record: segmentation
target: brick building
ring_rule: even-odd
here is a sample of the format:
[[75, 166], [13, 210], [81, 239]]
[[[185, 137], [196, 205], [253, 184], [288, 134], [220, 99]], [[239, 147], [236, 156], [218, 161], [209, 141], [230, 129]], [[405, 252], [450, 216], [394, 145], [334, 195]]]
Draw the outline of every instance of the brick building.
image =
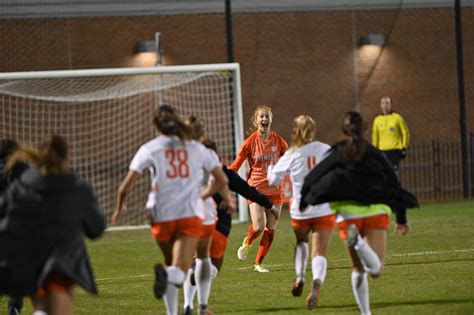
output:
[[[392, 97], [394, 108], [405, 116], [412, 134], [413, 152], [404, 163], [403, 180], [426, 199], [458, 197], [462, 195], [459, 145], [460, 134], [454, 10], [452, 1], [437, 0], [428, 4], [422, 0], [398, 1], [354, 1], [354, 6], [341, 1], [276, 1], [273, 5], [257, 1], [233, 1], [233, 26], [234, 60], [241, 64], [244, 117], [250, 117], [255, 104], [269, 104], [274, 110], [274, 129], [289, 140], [293, 117], [304, 113], [315, 117], [319, 127], [319, 138], [330, 144], [340, 137], [340, 117], [353, 107], [359, 109], [370, 122], [379, 111], [378, 100], [386, 94]], [[34, 6], [26, 1], [24, 6], [0, 4], [0, 72], [44, 70], [127, 67], [139, 65], [132, 50], [138, 40], [153, 39], [155, 32], [160, 31], [164, 50], [164, 65], [219, 63], [227, 62], [226, 26], [223, 1], [159, 1], [121, 2], [78, 5], [78, 1], [64, 0], [51, 5], [39, 0]], [[474, 134], [474, 1], [464, 1], [462, 9], [467, 133]], [[383, 33], [386, 37], [385, 47], [357, 47], [359, 37], [369, 33]], [[417, 186], [415, 173], [421, 169], [426, 182], [432, 183], [429, 193]], [[432, 172], [444, 160], [450, 162], [438, 177]], [[433, 153], [425, 157], [424, 149]]]

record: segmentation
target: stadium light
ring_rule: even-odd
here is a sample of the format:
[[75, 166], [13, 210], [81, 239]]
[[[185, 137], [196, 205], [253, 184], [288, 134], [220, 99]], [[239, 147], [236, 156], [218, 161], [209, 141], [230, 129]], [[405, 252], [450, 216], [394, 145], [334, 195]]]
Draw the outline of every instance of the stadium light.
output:
[[156, 63], [157, 66], [162, 64], [162, 55], [164, 51], [161, 45], [161, 43], [160, 39], [161, 33], [156, 31], [155, 36], [155, 40], [147, 40], [139, 41], [135, 46], [134, 52], [138, 54], [139, 53], [148, 53], [152, 52], [156, 53], [157, 56]]
[[378, 33], [373, 33], [365, 35], [364, 35], [360, 37], [358, 44], [359, 46], [370, 45], [384, 46], [386, 42], [384, 34]]

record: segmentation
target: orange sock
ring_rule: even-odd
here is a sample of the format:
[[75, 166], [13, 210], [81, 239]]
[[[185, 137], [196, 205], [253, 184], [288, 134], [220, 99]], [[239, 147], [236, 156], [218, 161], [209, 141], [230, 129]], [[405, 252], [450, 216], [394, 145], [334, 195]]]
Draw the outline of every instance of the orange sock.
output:
[[273, 241], [275, 230], [273, 229], [265, 229], [264, 233], [261, 240], [257, 256], [256, 257], [255, 263], [257, 264], [261, 264], [262, 263], [270, 248]]
[[248, 229], [247, 236], [247, 241], [249, 245], [253, 245], [252, 244], [256, 238], [257, 239], [261, 233], [262, 232], [255, 232], [251, 223]]

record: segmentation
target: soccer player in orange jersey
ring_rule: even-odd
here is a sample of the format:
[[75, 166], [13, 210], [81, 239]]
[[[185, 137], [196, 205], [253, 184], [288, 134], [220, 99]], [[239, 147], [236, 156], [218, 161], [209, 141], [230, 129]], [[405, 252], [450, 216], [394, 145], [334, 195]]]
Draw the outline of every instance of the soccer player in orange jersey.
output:
[[280, 136], [270, 129], [273, 117], [271, 108], [265, 105], [257, 106], [251, 119], [254, 132], [245, 140], [240, 149], [235, 160], [228, 168], [237, 172], [246, 159], [248, 161], [249, 167], [248, 183], [269, 199], [275, 206], [273, 210], [267, 209], [254, 202], [249, 202], [250, 213], [252, 222], [237, 254], [239, 260], [245, 260], [254, 241], [263, 233], [258, 252], [255, 261], [254, 270], [258, 272], [266, 272], [270, 271], [261, 264], [267, 254], [272, 243], [278, 219], [283, 201], [283, 190], [279, 187], [270, 187], [267, 178], [267, 169], [270, 164], [275, 164], [288, 148], [287, 142]]

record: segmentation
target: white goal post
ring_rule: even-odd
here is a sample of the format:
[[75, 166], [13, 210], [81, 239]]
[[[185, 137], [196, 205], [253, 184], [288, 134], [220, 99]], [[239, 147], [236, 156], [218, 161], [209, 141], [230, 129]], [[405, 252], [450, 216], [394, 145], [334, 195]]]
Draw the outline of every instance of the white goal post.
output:
[[[114, 211], [116, 191], [118, 185], [126, 174], [131, 159], [139, 146], [156, 135], [152, 120], [153, 112], [160, 104], [165, 103], [175, 107], [181, 116], [192, 114], [205, 118], [207, 135], [217, 142], [219, 155], [225, 165], [233, 160], [243, 141], [243, 119], [239, 63], [199, 65], [161, 66], [146, 68], [126, 68], [0, 73], [0, 137], [14, 139], [21, 143], [36, 145], [48, 134], [58, 134], [65, 137], [71, 148], [71, 168], [92, 185], [107, 216]], [[144, 210], [150, 184], [148, 176], [143, 176], [129, 196], [128, 209], [122, 220], [123, 227], [137, 228], [149, 224], [149, 213]], [[244, 198], [239, 198], [239, 221], [248, 221], [248, 208]], [[245, 178], [245, 171], [243, 167], [239, 174]]]

